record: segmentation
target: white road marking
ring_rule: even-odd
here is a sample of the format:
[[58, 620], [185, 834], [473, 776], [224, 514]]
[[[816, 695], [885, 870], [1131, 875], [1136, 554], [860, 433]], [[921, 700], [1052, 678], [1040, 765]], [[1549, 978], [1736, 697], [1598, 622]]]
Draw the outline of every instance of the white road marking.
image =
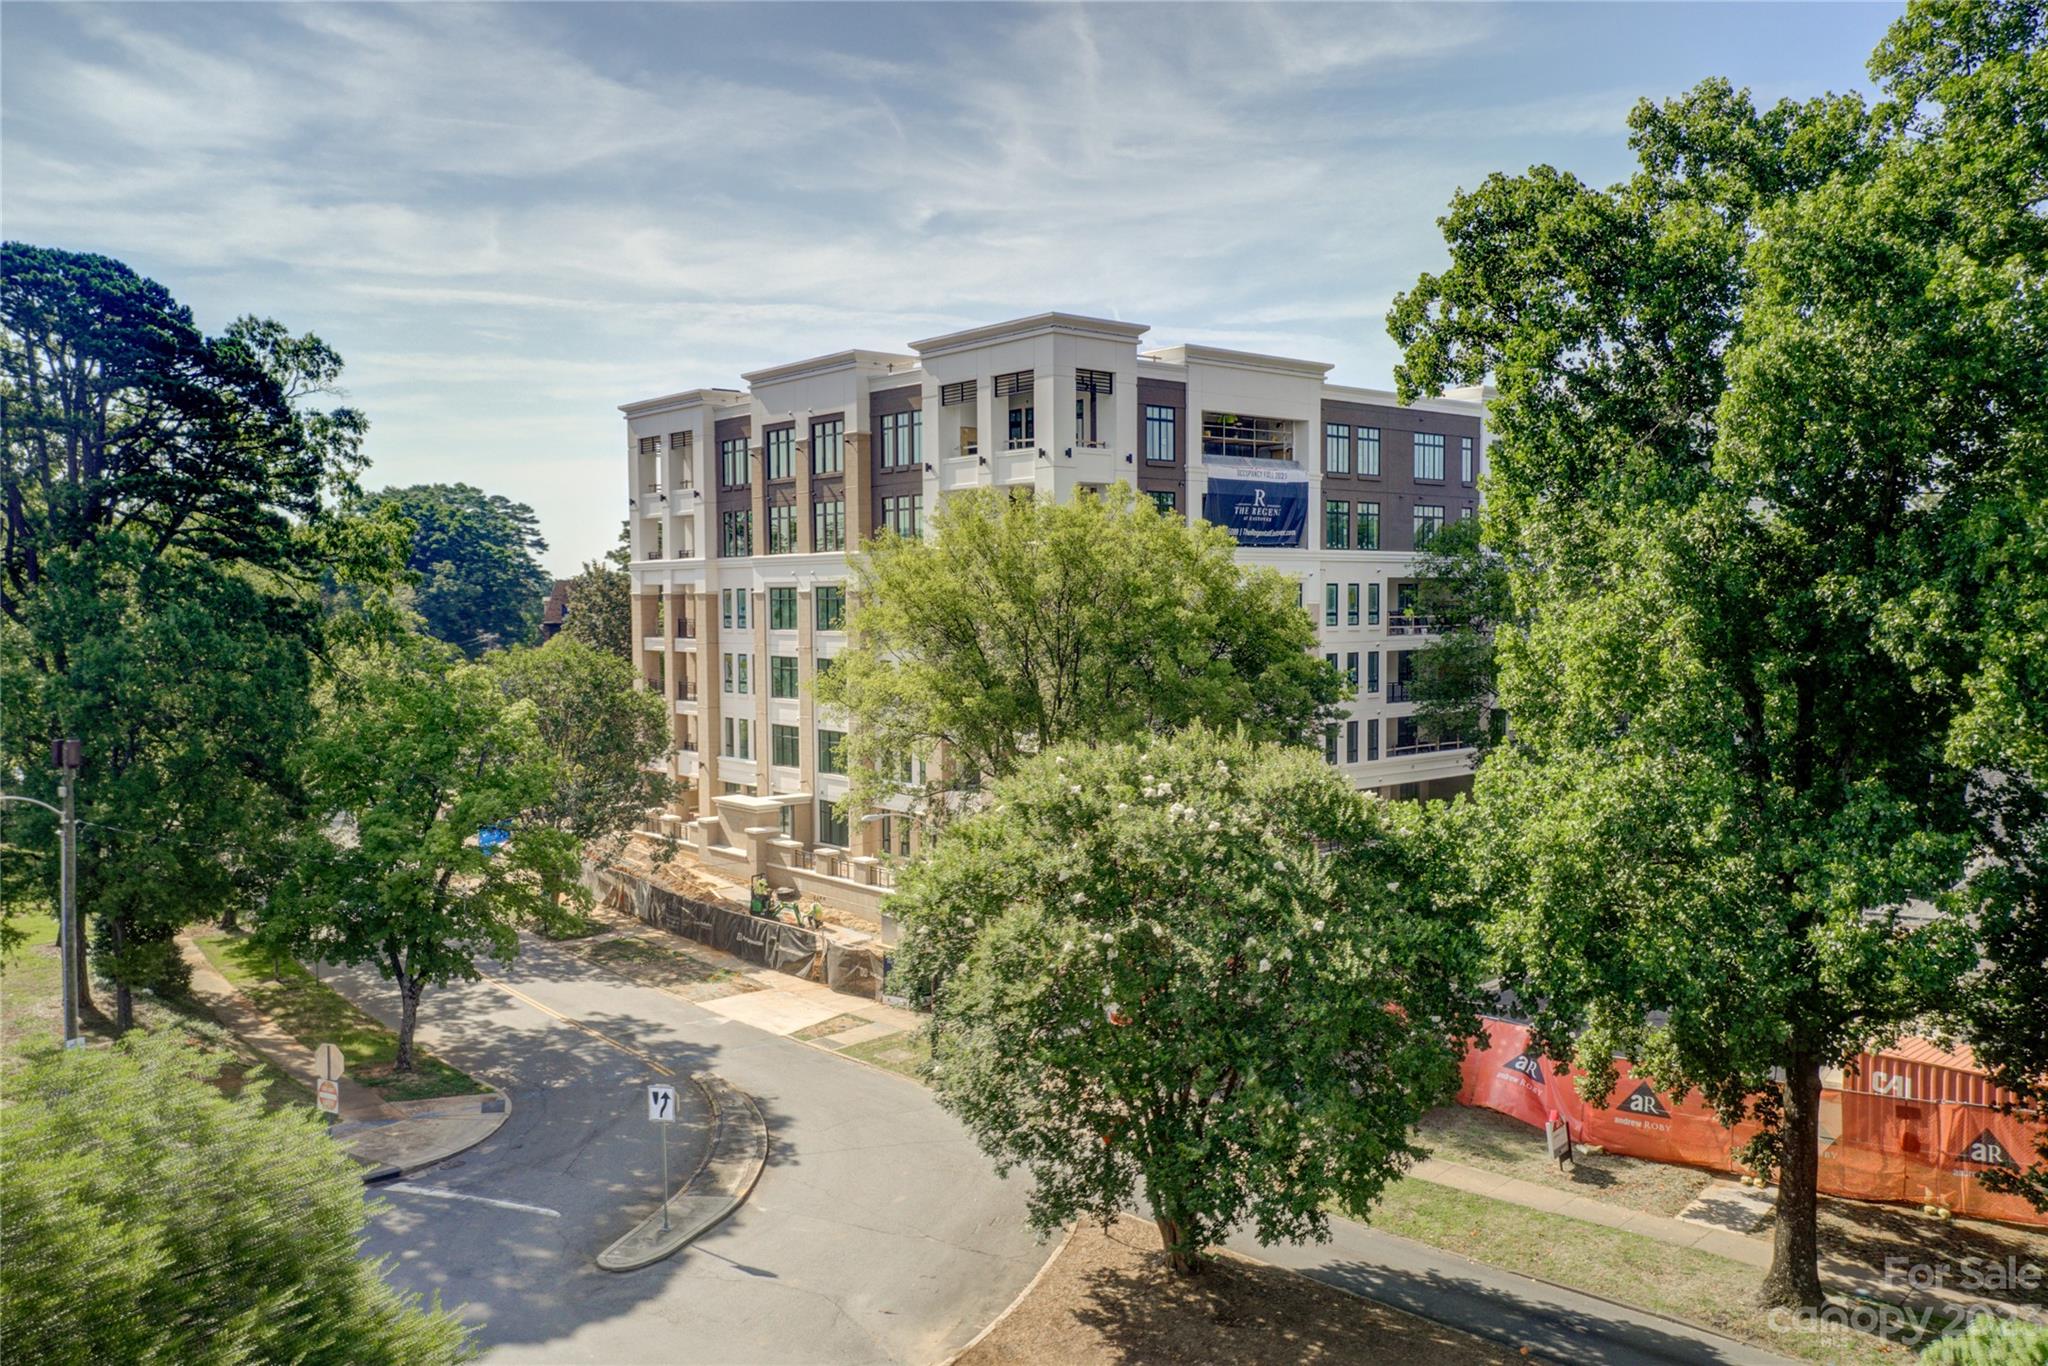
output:
[[559, 1218], [560, 1212], [550, 1208], [402, 1182], [386, 1184], [380, 1189], [444, 1199], [469, 1201], [505, 1209]]

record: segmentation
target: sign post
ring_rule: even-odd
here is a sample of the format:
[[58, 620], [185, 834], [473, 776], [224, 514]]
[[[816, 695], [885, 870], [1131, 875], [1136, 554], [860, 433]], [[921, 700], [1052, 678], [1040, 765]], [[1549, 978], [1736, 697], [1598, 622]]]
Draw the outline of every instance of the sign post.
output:
[[661, 1208], [663, 1233], [669, 1231], [668, 1207], [669, 1201], [669, 1178], [667, 1141], [668, 1125], [675, 1123], [676, 1098], [674, 1085], [652, 1083], [648, 1088], [648, 1102], [649, 1120], [660, 1126], [662, 1163]]
[[320, 1109], [328, 1114], [339, 1117], [339, 1082], [345, 1071], [345, 1060], [339, 1047], [332, 1043], [324, 1043], [316, 1049], [315, 1059], [317, 1079], [316, 1084], [316, 1100]]

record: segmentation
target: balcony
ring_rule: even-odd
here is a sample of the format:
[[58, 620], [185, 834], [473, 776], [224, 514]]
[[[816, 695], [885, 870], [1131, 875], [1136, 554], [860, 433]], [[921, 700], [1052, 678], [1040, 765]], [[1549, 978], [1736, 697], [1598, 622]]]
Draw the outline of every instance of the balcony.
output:
[[1447, 619], [1416, 614], [1397, 613], [1389, 615], [1387, 631], [1391, 635], [1410, 635], [1439, 634], [1448, 624]]
[[1412, 701], [1412, 681], [1390, 680], [1387, 686], [1387, 702], [1392, 703], [1398, 703]]

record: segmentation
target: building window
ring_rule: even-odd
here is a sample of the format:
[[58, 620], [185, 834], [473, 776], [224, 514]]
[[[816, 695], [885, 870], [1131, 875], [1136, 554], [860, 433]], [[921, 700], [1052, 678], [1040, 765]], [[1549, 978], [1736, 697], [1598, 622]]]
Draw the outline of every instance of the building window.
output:
[[844, 617], [844, 587], [840, 585], [821, 585], [815, 589], [814, 598], [815, 628], [821, 631], [839, 631], [843, 629]]
[[1425, 546], [1429, 538], [1441, 530], [1444, 520], [1444, 508], [1440, 505], [1417, 504], [1414, 509], [1414, 545], [1418, 550]]
[[1366, 737], [1367, 744], [1366, 755], [1366, 761], [1371, 762], [1379, 760], [1380, 738], [1380, 725], [1376, 719], [1368, 723]]
[[1378, 694], [1380, 687], [1380, 652], [1375, 650], [1366, 653], [1366, 675], [1365, 690], [1367, 694]]
[[1367, 624], [1371, 626], [1379, 626], [1381, 618], [1381, 585], [1377, 582], [1367, 584]]
[[921, 409], [883, 415], [879, 420], [880, 432], [879, 467], [885, 470], [915, 467], [921, 460]]
[[770, 696], [777, 699], [796, 699], [799, 693], [798, 659], [793, 656], [771, 656]]
[[741, 759], [751, 759], [751, 732], [749, 719], [728, 717], [723, 722], [723, 752], [726, 756]]
[[799, 732], [797, 727], [789, 725], [771, 724], [771, 763], [776, 766], [795, 767], [799, 765]]
[[658, 435], [639, 438], [638, 447], [639, 455], [653, 455], [659, 450], [660, 439]]
[[817, 804], [816, 826], [819, 843], [842, 848], [849, 847], [849, 824], [847, 818], [839, 812], [834, 803], [821, 799]]
[[1472, 485], [1474, 478], [1474, 440], [1470, 437], [1460, 437], [1460, 481], [1466, 485]]
[[722, 515], [721, 556], [725, 558], [743, 558], [752, 555], [752, 532], [751, 509], [726, 511]]
[[1350, 504], [1343, 500], [1325, 500], [1325, 548], [1338, 549], [1350, 549]]
[[844, 465], [843, 444], [844, 420], [835, 418], [811, 423], [811, 463], [813, 474], [830, 474], [843, 472]]
[[1343, 424], [1325, 424], [1325, 473], [1349, 474], [1351, 466], [1351, 427]]
[[1359, 762], [1359, 722], [1354, 719], [1346, 722], [1345, 762], [1350, 765]]
[[1395, 718], [1395, 728], [1394, 745], [1397, 750], [1416, 748], [1419, 740], [1418, 727], [1415, 717]]
[[768, 624], [770, 630], [795, 630], [797, 626], [797, 593], [794, 587], [769, 587], [768, 593], [770, 615]]
[[1145, 405], [1145, 450], [1147, 463], [1174, 463], [1177, 459], [1178, 442], [1177, 433], [1177, 410], [1171, 406], [1159, 405]]
[[722, 487], [743, 487], [749, 484], [749, 457], [748, 438], [737, 437], [720, 441], [720, 481]]
[[921, 512], [922, 494], [914, 495], [886, 496], [882, 499], [882, 519], [884, 528], [893, 531], [903, 539], [917, 539], [921, 534]]
[[1022, 396], [1012, 398], [1007, 418], [1009, 448], [1014, 449], [1032, 444], [1035, 440], [1035, 406], [1029, 392]]
[[1340, 672], [1338, 652], [1327, 652], [1325, 656], [1326, 662], [1333, 672]]
[[1413, 438], [1414, 478], [1422, 480], [1441, 481], [1444, 477], [1445, 440], [1443, 435], [1430, 433], [1416, 433]]
[[824, 774], [844, 774], [842, 750], [845, 739], [845, 732], [821, 729], [817, 733], [817, 771]]
[[736, 675], [736, 685], [734, 691], [738, 694], [745, 695], [750, 694], [750, 666], [752, 655], [744, 652], [735, 653]]
[[1164, 514], [1172, 514], [1177, 512], [1177, 494], [1174, 489], [1150, 490], [1150, 496], [1158, 511]]
[[722, 656], [722, 691], [729, 694], [733, 692], [735, 675], [734, 662], [734, 655], [730, 652], [724, 652]]
[[1361, 682], [1360, 665], [1360, 654], [1356, 652], [1349, 652], [1346, 657], [1346, 674], [1348, 682], [1355, 690]]
[[1360, 624], [1361, 588], [1360, 583], [1350, 583], [1347, 589], [1346, 620], [1347, 625], [1356, 626]]
[[791, 426], [768, 430], [765, 434], [765, 477], [769, 482], [794, 478], [794, 430]]
[[745, 589], [734, 589], [735, 623], [739, 629], [745, 629], [749, 627], [750, 593]]
[[798, 510], [794, 504], [774, 506], [768, 509], [768, 554], [792, 554], [798, 552]]
[[1473, 505], [1467, 504], [1460, 508], [1460, 521], [1472, 519], [1474, 513]]
[[721, 615], [721, 624], [724, 629], [733, 629], [733, 605], [734, 589], [722, 589], [720, 593]]
[[1338, 623], [1339, 617], [1339, 585], [1332, 581], [1325, 586], [1325, 626], [1335, 627]]
[[1357, 533], [1356, 548], [1364, 550], [1376, 550], [1380, 548], [1380, 504], [1376, 501], [1362, 501], [1357, 506]]
[[1358, 474], [1375, 477], [1380, 475], [1380, 430], [1375, 427], [1358, 427], [1356, 433]]
[[1339, 729], [1336, 723], [1332, 722], [1325, 727], [1324, 741], [1326, 762], [1334, 766], [1338, 761], [1338, 739]]
[[845, 504], [843, 498], [814, 504], [813, 510], [814, 528], [814, 550], [819, 552], [843, 551], [845, 546]]

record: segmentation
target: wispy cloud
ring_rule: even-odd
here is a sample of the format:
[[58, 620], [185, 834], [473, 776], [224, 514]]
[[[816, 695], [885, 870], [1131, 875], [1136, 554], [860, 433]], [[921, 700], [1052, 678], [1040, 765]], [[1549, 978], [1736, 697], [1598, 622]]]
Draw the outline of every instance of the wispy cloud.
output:
[[[609, 543], [619, 514], [616, 403], [650, 392], [735, 380], [740, 370], [851, 344], [899, 349], [907, 338], [1051, 306], [1150, 320], [1160, 344], [1186, 338], [1332, 359], [1352, 382], [1383, 383], [1392, 357], [1381, 320], [1388, 299], [1441, 254], [1433, 222], [1454, 189], [1497, 167], [1584, 153], [1596, 179], [1625, 155], [1618, 132], [1632, 97], [1691, 82], [1644, 73], [1681, 19], [1710, 34], [1721, 15], [1458, 5], [751, 6], [162, 5], [5, 7], [1, 203], [9, 235], [115, 253], [164, 280], [214, 326], [254, 309], [321, 332], [349, 358], [351, 396], [371, 414], [376, 478], [484, 482], [542, 508], [561, 570]], [[1570, 66], [1630, 25], [1660, 38], [1625, 62]], [[1842, 47], [1849, 68], [1869, 45], [1860, 33]]]

